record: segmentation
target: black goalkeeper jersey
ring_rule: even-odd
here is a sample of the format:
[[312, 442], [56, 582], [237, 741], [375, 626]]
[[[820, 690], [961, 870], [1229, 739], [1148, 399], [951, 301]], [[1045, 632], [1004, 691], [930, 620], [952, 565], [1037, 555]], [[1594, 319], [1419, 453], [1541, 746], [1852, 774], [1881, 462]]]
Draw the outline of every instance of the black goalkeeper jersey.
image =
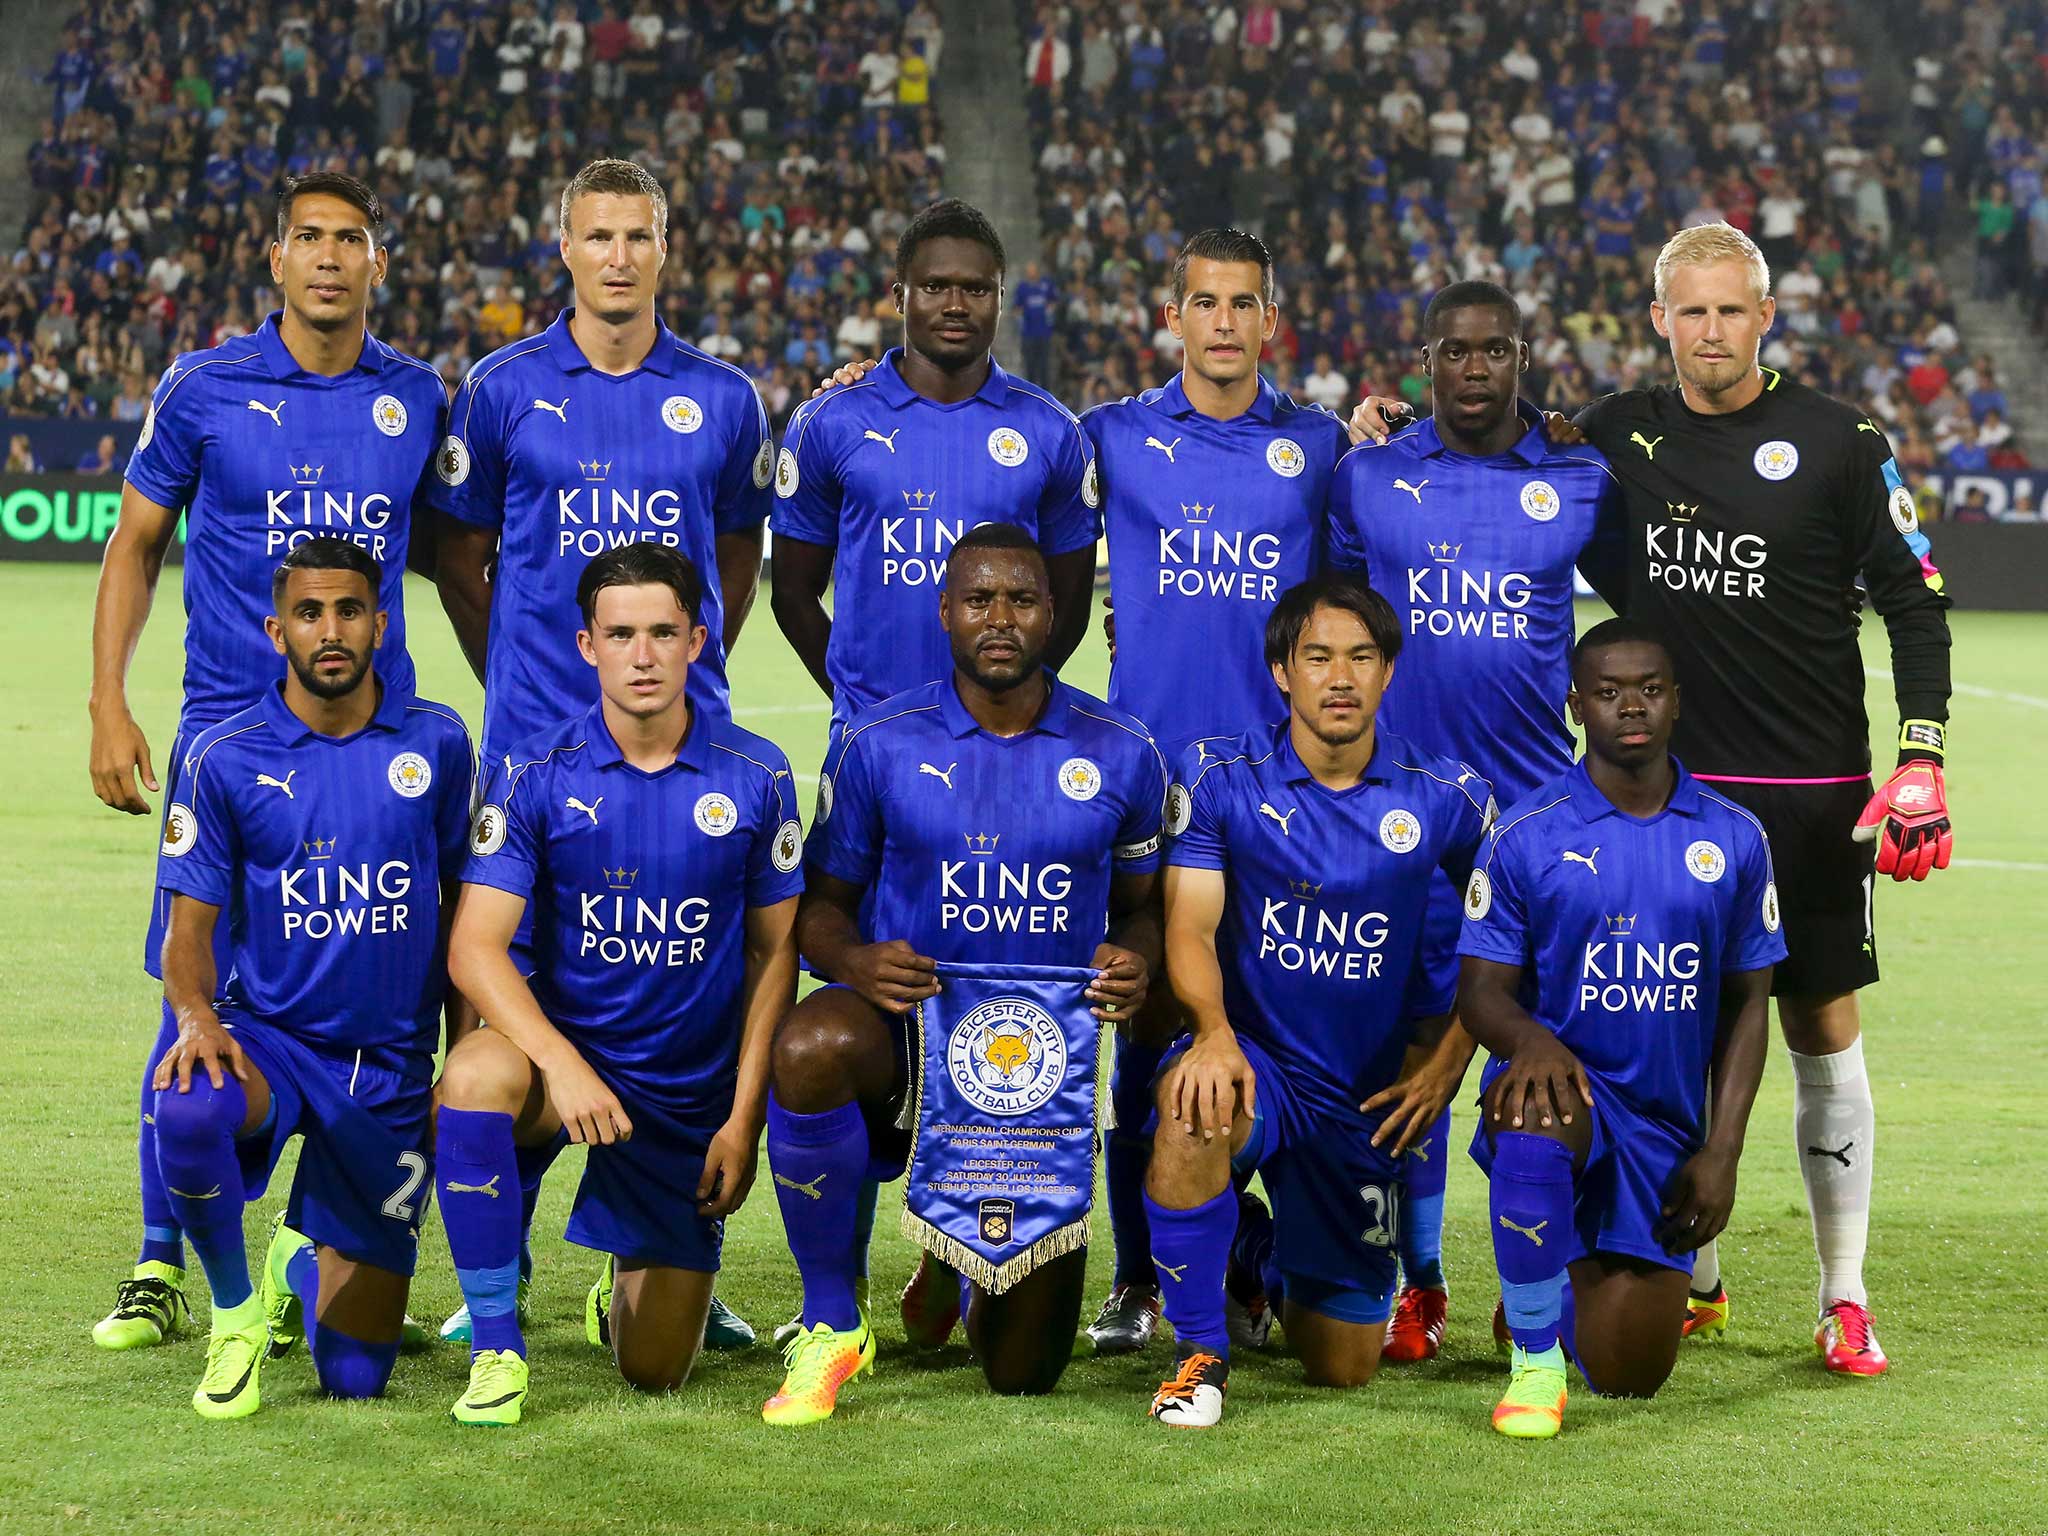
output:
[[1861, 775], [1871, 768], [1854, 584], [1859, 578], [1889, 631], [1899, 717], [1945, 722], [1951, 689], [1947, 600], [1919, 532], [1914, 507], [1883, 432], [1859, 411], [1766, 368], [1757, 400], [1730, 415], [1702, 415], [1687, 408], [1676, 385], [1613, 394], [1586, 407], [1576, 419], [1625, 487], [1626, 526], [1585, 573], [1619, 611], [1657, 627], [1671, 647], [1683, 696], [1673, 750], [1698, 775], [1803, 781]]

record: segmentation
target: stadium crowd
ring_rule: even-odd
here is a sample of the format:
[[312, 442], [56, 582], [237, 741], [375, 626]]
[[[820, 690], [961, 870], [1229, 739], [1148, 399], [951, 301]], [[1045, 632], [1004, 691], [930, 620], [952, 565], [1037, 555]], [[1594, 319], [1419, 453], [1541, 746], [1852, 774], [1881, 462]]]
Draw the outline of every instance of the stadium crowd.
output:
[[433, 363], [452, 389], [479, 356], [546, 325], [568, 300], [552, 198], [579, 163], [602, 151], [634, 157], [664, 182], [673, 208], [662, 312], [672, 329], [751, 374], [778, 423], [833, 360], [875, 353], [884, 342], [891, 251], [911, 212], [938, 197], [944, 154], [930, 92], [945, 40], [930, 0], [837, 0], [829, 7], [795, 8], [768, 0], [670, 0], [378, 3], [177, 6], [142, 0], [88, 0], [70, 21], [48, 76], [50, 118], [27, 156], [33, 199], [19, 245], [0, 281], [0, 414], [142, 420], [152, 385], [170, 357], [249, 331], [279, 302], [264, 278], [278, 176], [334, 168], [372, 180], [389, 210], [390, 275], [371, 324], [385, 341]]
[[1157, 307], [1171, 257], [1187, 232], [1233, 221], [1262, 234], [1275, 249], [1283, 304], [1275, 382], [1336, 411], [1370, 391], [1423, 399], [1429, 386], [1415, 352], [1428, 295], [1453, 280], [1488, 277], [1512, 289], [1530, 317], [1537, 375], [1524, 393], [1558, 410], [1668, 375], [1669, 364], [1648, 320], [1650, 260], [1672, 228], [1724, 219], [1755, 237], [1771, 262], [1781, 317], [1763, 361], [1867, 408], [1887, 425], [1909, 473], [2023, 467], [1994, 368], [1958, 335], [1953, 298], [1931, 253], [1957, 200], [1975, 196], [1980, 230], [2027, 209], [2029, 244], [1986, 260], [1984, 292], [2021, 280], [2048, 296], [2048, 200], [2039, 170], [2042, 120], [2030, 31], [1999, 32], [2010, 6], [1939, 6], [1914, 71], [1922, 141], [1917, 159], [1881, 137], [1888, 115], [1832, 4], [1746, 7], [1674, 0], [1421, 8], [1385, 1], [1221, 4], [1168, 0], [1135, 19], [1125, 5], [1019, 0], [1046, 249], [1016, 291], [1035, 375], [1053, 375], [1077, 409], [1147, 387], [1180, 364]]

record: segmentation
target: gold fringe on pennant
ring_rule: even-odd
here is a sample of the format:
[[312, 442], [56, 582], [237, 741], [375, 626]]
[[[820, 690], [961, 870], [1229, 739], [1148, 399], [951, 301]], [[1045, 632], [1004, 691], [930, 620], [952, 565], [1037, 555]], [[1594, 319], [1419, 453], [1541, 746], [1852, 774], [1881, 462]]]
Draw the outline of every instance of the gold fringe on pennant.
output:
[[1048, 1261], [1087, 1246], [1090, 1240], [1091, 1214], [1040, 1238], [1029, 1248], [997, 1265], [916, 1215], [906, 1206], [902, 1214], [901, 1229], [903, 1235], [992, 1295], [1000, 1295]]

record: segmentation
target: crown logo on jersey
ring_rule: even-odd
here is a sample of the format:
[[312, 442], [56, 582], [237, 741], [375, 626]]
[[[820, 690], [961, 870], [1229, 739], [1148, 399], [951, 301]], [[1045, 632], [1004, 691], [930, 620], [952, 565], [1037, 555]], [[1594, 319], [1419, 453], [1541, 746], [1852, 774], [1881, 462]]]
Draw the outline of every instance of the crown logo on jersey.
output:
[[1667, 502], [1667, 512], [1674, 521], [1680, 523], [1690, 523], [1697, 515], [1700, 509], [1698, 504]]
[[1618, 914], [1607, 915], [1607, 925], [1610, 936], [1617, 937], [1628, 937], [1632, 935], [1637, 921], [1636, 914]]
[[590, 461], [578, 460], [579, 470], [586, 481], [601, 481], [607, 479], [613, 461], [599, 461], [594, 458]]
[[1438, 563], [1447, 565], [1456, 562], [1462, 550], [1462, 543], [1452, 543], [1448, 541], [1432, 541], [1427, 546], [1432, 557]]
[[1319, 899], [1320, 892], [1323, 887], [1323, 882], [1311, 882], [1307, 880], [1290, 878], [1287, 882], [1290, 894], [1299, 900], [1312, 901]]
[[296, 466], [289, 466], [294, 483], [298, 486], [306, 488], [316, 487], [320, 484], [324, 471], [324, 465], [303, 464]]
[[616, 891], [632, 890], [637, 877], [637, 868], [628, 870], [622, 867], [617, 869], [606, 869], [602, 871], [606, 883], [609, 888]]
[[996, 854], [1001, 834], [972, 833], [963, 835], [971, 854], [981, 857], [990, 857]]
[[906, 490], [901, 493], [905, 502], [907, 511], [913, 514], [926, 514], [931, 512], [935, 503], [936, 493], [920, 489]]
[[308, 860], [321, 860], [331, 858], [336, 844], [336, 839], [332, 837], [322, 838], [316, 836], [314, 839], [304, 841], [303, 846]]
[[1198, 526], [1205, 525], [1210, 521], [1216, 511], [1215, 504], [1203, 504], [1198, 502], [1194, 504], [1181, 504], [1181, 510], [1186, 521], [1190, 524]]

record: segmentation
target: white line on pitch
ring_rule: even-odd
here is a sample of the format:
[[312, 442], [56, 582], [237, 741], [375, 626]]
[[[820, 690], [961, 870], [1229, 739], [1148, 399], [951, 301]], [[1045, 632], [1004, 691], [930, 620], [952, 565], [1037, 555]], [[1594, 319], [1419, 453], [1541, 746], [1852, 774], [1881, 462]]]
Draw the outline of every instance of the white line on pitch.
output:
[[[1952, 692], [1979, 698], [1995, 700], [2040, 709], [2048, 710], [2048, 698], [1985, 688], [1963, 683], [1951, 683]], [[1894, 675], [1882, 669], [1865, 668], [1866, 675], [1871, 678], [1891, 681]]]
[[1966, 858], [1951, 858], [1951, 867], [1959, 867], [2035, 873], [2048, 873], [2048, 863], [2036, 862], [1996, 860]]

